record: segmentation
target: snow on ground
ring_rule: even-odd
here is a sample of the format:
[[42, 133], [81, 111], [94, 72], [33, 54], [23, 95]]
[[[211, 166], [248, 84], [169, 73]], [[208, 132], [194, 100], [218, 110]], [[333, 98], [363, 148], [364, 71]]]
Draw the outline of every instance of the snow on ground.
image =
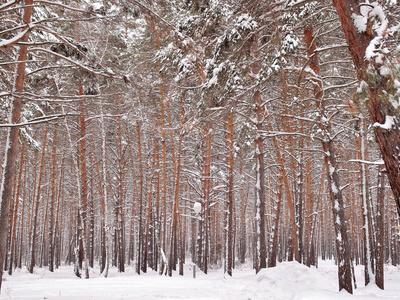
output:
[[365, 300], [374, 299], [400, 299], [400, 267], [386, 266], [385, 271], [385, 291], [381, 290], [374, 285], [363, 287], [363, 270], [361, 266], [356, 267], [357, 283], [359, 287], [352, 296], [344, 291], [338, 293], [337, 268], [332, 261], [320, 261], [319, 268], [308, 268], [295, 262], [282, 262], [277, 267], [261, 270], [256, 276], [250, 268], [235, 269], [233, 278], [223, 274], [223, 270], [213, 270], [207, 275], [197, 271], [197, 278], [193, 280], [191, 270], [188, 264], [183, 277], [176, 274], [172, 277], [160, 276], [151, 270], [148, 274], [136, 275], [133, 268], [128, 268], [125, 273], [118, 273], [115, 269], [111, 269], [109, 278], [102, 278], [98, 273], [98, 269], [91, 270], [91, 279], [80, 279], [74, 276], [72, 266], [64, 266], [52, 273], [45, 269], [36, 269], [35, 274], [29, 274], [25, 269], [16, 271], [13, 276], [5, 275], [0, 299], [75, 299], [79, 300], [90, 299], [96, 300], [107, 299], [208, 299], [224, 299], [228, 300], [241, 299], [245, 300], [256, 299], [287, 300], [361, 299]]

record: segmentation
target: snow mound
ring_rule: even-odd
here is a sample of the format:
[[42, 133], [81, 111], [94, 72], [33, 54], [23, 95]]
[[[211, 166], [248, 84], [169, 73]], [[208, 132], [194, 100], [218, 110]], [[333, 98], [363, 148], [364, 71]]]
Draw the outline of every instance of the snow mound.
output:
[[276, 267], [261, 270], [256, 276], [254, 280], [248, 288], [259, 291], [263, 288], [265, 295], [272, 295], [270, 294], [280, 295], [270, 299], [315, 299], [330, 299], [327, 296], [337, 299], [337, 293], [335, 293], [338, 287], [332, 284], [332, 274], [322, 272], [315, 268], [316, 267], [309, 268], [296, 262], [282, 262]]

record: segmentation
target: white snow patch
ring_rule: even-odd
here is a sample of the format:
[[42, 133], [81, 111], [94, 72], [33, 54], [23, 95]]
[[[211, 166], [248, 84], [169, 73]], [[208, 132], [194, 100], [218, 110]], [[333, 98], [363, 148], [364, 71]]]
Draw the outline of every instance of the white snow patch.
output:
[[381, 124], [377, 122], [373, 124], [373, 127], [377, 128], [381, 128], [390, 131], [394, 125], [396, 120], [396, 117], [394, 116], [390, 116], [386, 115], [385, 119], [385, 123], [383, 124]]
[[357, 88], [356, 92], [360, 94], [361, 93], [368, 88], [368, 84], [363, 80], [361, 81], [360, 82]]
[[100, 3], [95, 2], [97, 3], [92, 3], [91, 6], [94, 12], [95, 11], [99, 10], [104, 6]]
[[331, 188], [333, 193], [336, 194], [339, 192], [339, 191], [335, 183], [333, 182], [332, 181]]
[[386, 66], [382, 66], [380, 69], [380, 74], [383, 76], [387, 76], [392, 75], [392, 71], [391, 68], [390, 68]]
[[397, 299], [400, 292], [400, 268], [393, 266], [385, 266], [385, 290], [380, 290], [373, 283], [364, 288], [363, 265], [354, 265], [358, 286], [353, 296], [343, 291], [338, 293], [338, 266], [332, 261], [319, 260], [317, 269], [313, 267], [309, 268], [296, 262], [282, 262], [273, 268], [263, 269], [256, 275], [250, 265], [237, 266], [233, 271], [233, 277], [225, 275], [223, 269], [209, 270], [207, 275], [198, 270], [196, 279], [192, 279], [192, 267], [190, 263], [185, 264], [184, 276], [180, 276], [174, 271], [173, 277], [161, 276], [156, 272], [150, 270], [140, 275], [135, 274], [134, 267], [127, 266], [125, 273], [118, 273], [117, 268], [110, 268], [109, 278], [104, 278], [99, 274], [98, 269], [90, 269], [90, 280], [77, 279], [73, 274], [73, 266], [63, 266], [53, 272], [43, 268], [35, 269], [35, 274], [29, 274], [26, 269], [17, 269], [12, 276], [4, 273], [5, 280], [2, 285], [2, 299], [92, 299], [100, 300], [129, 299], [143, 300], [166, 299], [267, 299], [284, 300], [288, 299], [301, 300], [329, 300], [358, 299], [362, 300], [383, 299]]

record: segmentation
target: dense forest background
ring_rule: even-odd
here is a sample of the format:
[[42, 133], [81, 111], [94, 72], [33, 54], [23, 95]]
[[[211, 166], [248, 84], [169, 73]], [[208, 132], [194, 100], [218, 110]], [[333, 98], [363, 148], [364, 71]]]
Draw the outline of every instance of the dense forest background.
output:
[[107, 277], [109, 266], [117, 266], [121, 273], [127, 264], [133, 264], [138, 274], [150, 268], [171, 276], [175, 269], [182, 275], [184, 264], [194, 261], [205, 274], [211, 268], [222, 267], [234, 277], [234, 266], [251, 263], [257, 273], [261, 268], [276, 266], [277, 261], [295, 260], [308, 266], [317, 265], [319, 257], [338, 261], [339, 287], [351, 292], [354, 286], [352, 270], [354, 264], [365, 264], [365, 283], [374, 280], [383, 289], [383, 263], [399, 264], [399, 204], [396, 190], [399, 144], [398, 112], [400, 91], [399, 64], [399, 6], [396, 0], [369, 1], [250, 1], [246, 0], [126, 1], [77, 1], [11, 0], [0, 3], [0, 132], [2, 165], [0, 267], [11, 274], [15, 268], [46, 266], [52, 271], [62, 264], [75, 264], [75, 275], [89, 277], [89, 268], [96, 268]]

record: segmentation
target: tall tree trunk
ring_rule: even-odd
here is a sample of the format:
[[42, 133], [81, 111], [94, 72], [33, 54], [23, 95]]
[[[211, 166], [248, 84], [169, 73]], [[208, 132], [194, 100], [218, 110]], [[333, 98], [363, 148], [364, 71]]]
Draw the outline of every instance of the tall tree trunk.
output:
[[[122, 145], [121, 117], [119, 115], [117, 118], [117, 129], [118, 139], [117, 143], [118, 151], [118, 196], [116, 200], [116, 208], [115, 206], [116, 214], [116, 232], [117, 240], [118, 262], [118, 268], [119, 272], [125, 272], [125, 230], [124, 211], [123, 206], [124, 208], [124, 155]], [[120, 113], [120, 109], [118, 106], [118, 114]]]
[[[6, 244], [8, 228], [9, 212], [16, 171], [16, 162], [18, 144], [19, 128], [18, 126], [8, 128], [4, 160], [3, 163], [3, 173], [0, 191], [1, 202], [0, 207], [0, 236], [0, 292], [2, 283], [3, 273], [6, 251], [7, 251]], [[19, 47], [17, 62], [18, 61], [14, 86], [14, 90], [16, 94], [23, 92], [24, 86], [25, 72], [28, 48], [24, 43], [28, 42], [30, 30], [28, 31], [20, 41], [22, 44]], [[14, 97], [12, 104], [10, 118], [10, 123], [15, 124], [19, 122], [21, 114], [22, 98], [18, 97]], [[33, 7], [33, 0], [24, 0], [25, 4], [23, 18], [24, 23], [28, 26], [31, 22]]]
[[227, 175], [227, 189], [228, 193], [227, 198], [227, 219], [226, 223], [227, 225], [226, 230], [227, 234], [226, 243], [226, 257], [225, 261], [226, 265], [226, 271], [228, 275], [232, 276], [233, 263], [234, 262], [233, 253], [234, 249], [233, 246], [234, 228], [233, 218], [234, 210], [233, 212], [234, 202], [234, 182], [233, 178], [234, 164], [234, 118], [233, 111], [229, 110], [227, 118], [227, 132], [226, 136], [227, 156], [227, 168], [228, 166]]
[[39, 209], [40, 200], [41, 192], [41, 188], [43, 175], [44, 161], [46, 150], [45, 152], [47, 141], [48, 126], [46, 126], [44, 136], [42, 148], [42, 153], [40, 162], [39, 173], [39, 177], [37, 185], [36, 194], [36, 198], [33, 205], [34, 205], [33, 217], [32, 230], [30, 248], [30, 261], [28, 269], [30, 273], [33, 273], [35, 264], [36, 263], [35, 258], [36, 245], [37, 231], [37, 221]]
[[240, 219], [239, 224], [240, 222], [239, 239], [239, 259], [240, 263], [244, 264], [246, 259], [247, 243], [247, 231], [246, 212], [250, 182], [245, 182], [243, 176], [244, 176], [243, 171], [243, 155], [240, 158], [240, 176], [242, 180], [240, 196]]
[[276, 206], [275, 220], [274, 221], [273, 230], [271, 234], [271, 238], [269, 255], [268, 262], [268, 267], [275, 267], [276, 265], [277, 255], [278, 251], [279, 229], [279, 225], [281, 217], [282, 204], [283, 198], [282, 200], [283, 188], [283, 178], [282, 174], [279, 178], [278, 195]]
[[[397, 207], [398, 214], [400, 217], [400, 121], [398, 118], [398, 108], [393, 106], [392, 101], [389, 100], [397, 90], [394, 88], [395, 84], [391, 76], [380, 75], [380, 69], [383, 65], [374, 59], [370, 60], [366, 60], [366, 50], [375, 36], [368, 28], [365, 32], [361, 32], [355, 27], [353, 14], [359, 12], [361, 5], [361, 1], [357, 0], [333, 0], [333, 4], [337, 10], [344, 34], [349, 47], [349, 51], [354, 63], [357, 73], [358, 79], [367, 83], [367, 95], [359, 95], [368, 99], [367, 104], [371, 120], [373, 124], [384, 124], [388, 121], [393, 121], [389, 130], [379, 126], [374, 126], [375, 137], [381, 152], [386, 167], [388, 179], [392, 190]], [[373, 27], [375, 21], [372, 16], [368, 20], [368, 26]], [[382, 60], [388, 60], [393, 51], [389, 51]], [[381, 52], [377, 55], [383, 55]]]
[[[368, 179], [367, 171], [365, 163], [361, 163], [361, 186], [362, 208], [362, 212], [363, 228], [362, 226], [364, 241], [364, 268], [365, 286], [369, 284], [370, 280], [374, 281], [374, 273], [372, 269], [372, 256], [371, 241], [372, 237], [370, 236], [371, 228], [372, 224], [370, 224], [368, 199], [368, 190], [367, 183]], [[360, 115], [360, 157], [363, 162], [367, 160], [366, 153], [366, 144], [365, 146], [366, 136], [365, 130], [366, 128], [365, 119]]]
[[[319, 117], [318, 124], [323, 134], [321, 141], [324, 154], [324, 160], [327, 173], [329, 192], [332, 208], [334, 225], [336, 237], [336, 247], [338, 266], [338, 270], [339, 290], [344, 289], [350, 293], [353, 293], [353, 281], [350, 251], [348, 240], [344, 201], [341, 188], [338, 170], [338, 165], [336, 159], [336, 152], [331, 138], [332, 134], [331, 126], [329, 120], [326, 116], [325, 107], [322, 90], [322, 83], [316, 79], [313, 83], [316, 105], [319, 110]], [[305, 38], [308, 47], [307, 54], [311, 57], [310, 62], [310, 67], [317, 76], [320, 76], [319, 58], [316, 48], [316, 43], [313, 28], [311, 23], [307, 23], [304, 29]]]
[[11, 244], [10, 255], [10, 259], [8, 273], [10, 275], [12, 275], [13, 270], [14, 266], [13, 266], [15, 258], [15, 251], [16, 235], [16, 231], [18, 215], [18, 211], [20, 199], [20, 194], [22, 179], [22, 175], [24, 162], [25, 148], [25, 144], [23, 141], [22, 145], [20, 157], [19, 168], [18, 178], [17, 185], [17, 190], [15, 194], [15, 201], [12, 220], [13, 220], [12, 229]]
[[142, 217], [143, 209], [143, 178], [144, 180], [143, 173], [142, 151], [141, 140], [140, 123], [137, 119], [136, 124], [137, 129], [138, 151], [139, 173], [139, 200], [138, 198], [139, 206], [139, 213], [138, 236], [138, 243], [137, 247], [138, 247], [137, 259], [136, 274], [140, 274], [142, 258], [142, 250], [143, 244], [142, 246], [143, 232], [143, 215]]
[[261, 133], [262, 129], [262, 124], [264, 117], [264, 113], [260, 91], [256, 91], [254, 94], [255, 110], [257, 121], [256, 125], [257, 127], [257, 131], [255, 141], [255, 150], [256, 172], [256, 182], [255, 191], [256, 200], [255, 235], [256, 233], [255, 240], [255, 268], [257, 274], [262, 268], [266, 268], [266, 260], [267, 256], [265, 230], [265, 200], [264, 163], [263, 138]]
[[385, 189], [384, 172], [381, 168], [378, 173], [377, 192], [377, 200], [376, 223], [377, 223], [376, 230], [376, 245], [377, 243], [376, 252], [376, 262], [375, 283], [380, 289], [384, 289], [384, 249], [385, 245], [384, 238], [384, 203]]
[[63, 220], [62, 218], [62, 214], [60, 214], [60, 207], [62, 206], [62, 202], [64, 195], [62, 188], [63, 187], [64, 171], [64, 153], [63, 153], [61, 161], [60, 173], [58, 185], [57, 205], [55, 215], [55, 221], [53, 242], [54, 254], [54, 263], [56, 268], [58, 268], [60, 264], [60, 259], [62, 248], [61, 250], [60, 243], [60, 232], [62, 228], [62, 224]]
[[54, 212], [56, 193], [56, 157], [57, 149], [56, 145], [57, 141], [57, 125], [56, 123], [54, 130], [53, 143], [52, 154], [51, 177], [51, 188], [49, 214], [50, 214], [49, 219], [49, 250], [48, 248], [49, 254], [49, 271], [54, 273], [54, 223], [55, 221]]
[[109, 212], [108, 196], [107, 177], [107, 165], [106, 140], [105, 121], [103, 109], [103, 104], [101, 99], [100, 106], [101, 120], [100, 125], [102, 141], [101, 149], [102, 151], [102, 178], [101, 178], [103, 186], [102, 193], [103, 198], [102, 203], [104, 215], [104, 220], [103, 224], [104, 228], [104, 249], [105, 253], [104, 264], [104, 269], [102, 273], [104, 277], [108, 277], [109, 268], [111, 253], [111, 229], [109, 217], [110, 217]]
[[[89, 266], [88, 257], [89, 253], [88, 240], [88, 222], [87, 218], [88, 212], [88, 198], [87, 200], [88, 192], [87, 179], [86, 156], [86, 131], [85, 108], [84, 103], [85, 102], [81, 101], [80, 106], [80, 113], [79, 122], [80, 128], [79, 151], [79, 155], [78, 155], [80, 171], [80, 191], [80, 202], [79, 209], [80, 225], [82, 226], [81, 235], [82, 246], [84, 263], [85, 263], [85, 278], [89, 278]], [[80, 86], [79, 94], [83, 96], [83, 86]]]
[[179, 212], [180, 208], [179, 204], [180, 190], [180, 177], [181, 165], [182, 147], [182, 143], [184, 131], [183, 124], [184, 112], [183, 105], [184, 103], [182, 98], [180, 112], [180, 128], [177, 153], [176, 162], [175, 181], [174, 194], [174, 198], [172, 214], [171, 237], [170, 250], [169, 248], [168, 271], [168, 276], [172, 276], [172, 270], [175, 269], [175, 258], [179, 249], [179, 243], [183, 241], [179, 241], [179, 235], [180, 221]]

